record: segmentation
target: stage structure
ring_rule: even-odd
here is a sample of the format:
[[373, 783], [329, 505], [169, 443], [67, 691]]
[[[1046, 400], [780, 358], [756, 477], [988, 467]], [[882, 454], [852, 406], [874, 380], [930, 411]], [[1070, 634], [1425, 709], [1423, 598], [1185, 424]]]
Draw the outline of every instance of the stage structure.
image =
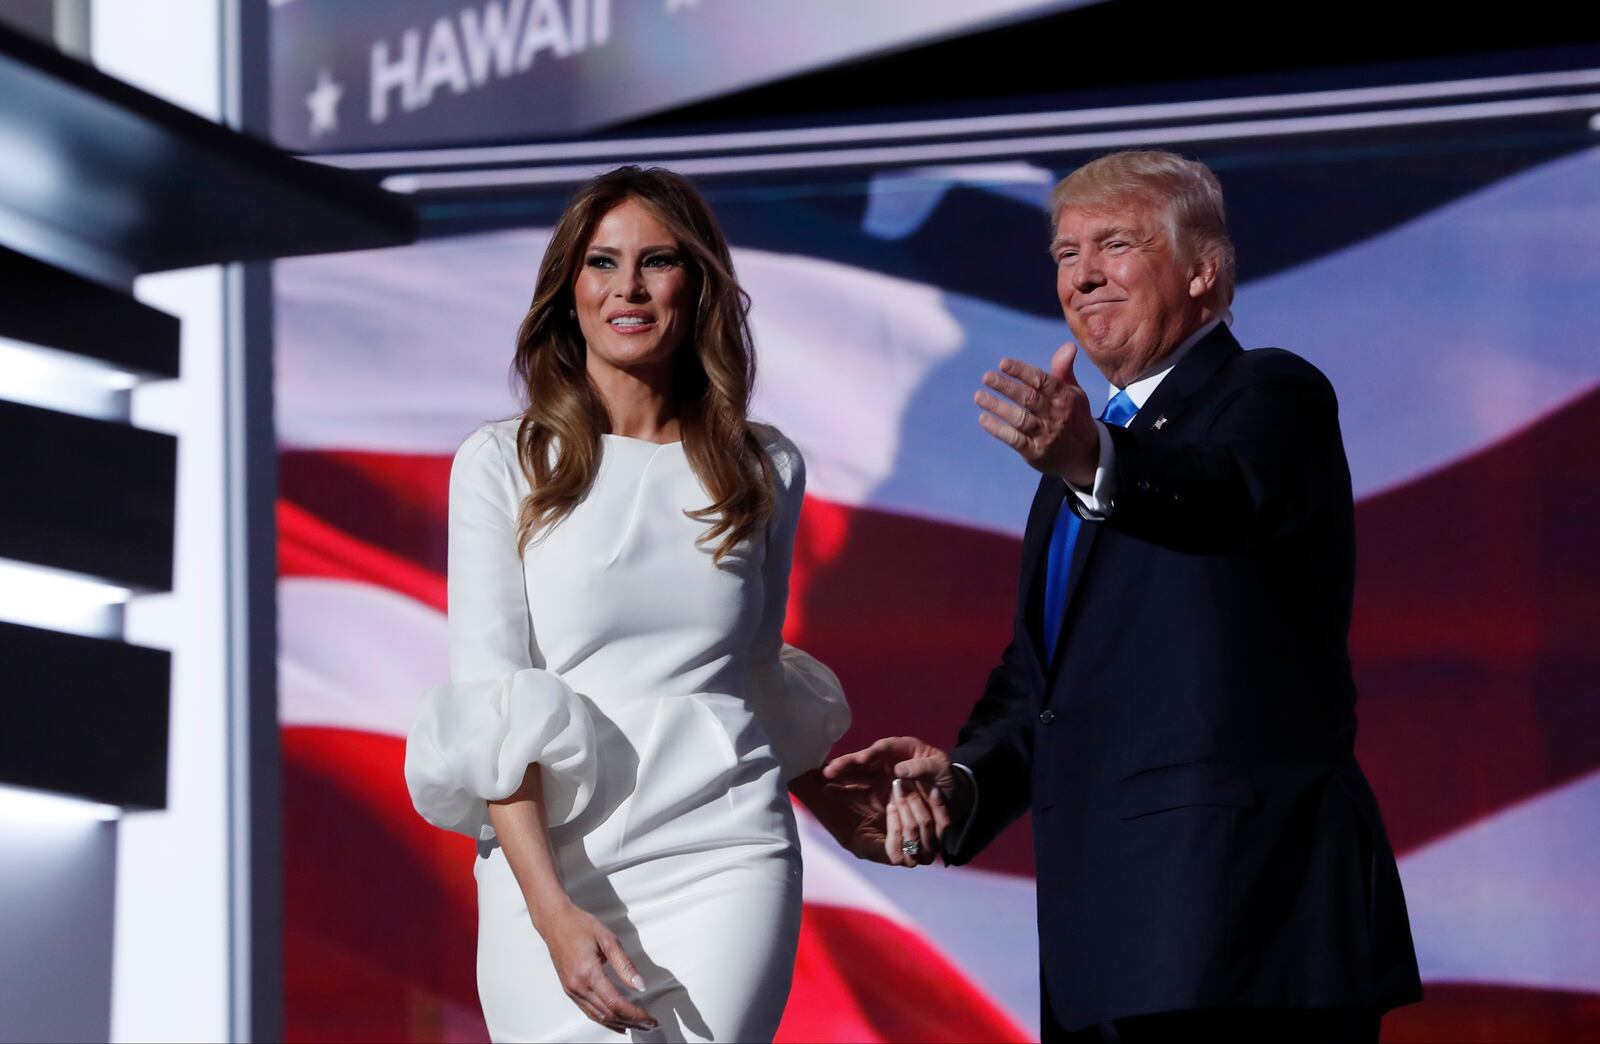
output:
[[[1162, 55], [1163, 83], [1122, 83], [1043, 98], [998, 95], [853, 113], [886, 92], [836, 69], [666, 113], [616, 112], [617, 130], [553, 141], [543, 113], [502, 100], [562, 90], [625, 38], [618, 19], [604, 42], [497, 74], [490, 48], [480, 85], [466, 40], [482, 41], [487, 18], [551, 5], [424, 3], [369, 20], [293, 0], [274, 22], [274, 129], [293, 145], [414, 199], [423, 241], [401, 250], [289, 262], [277, 267], [281, 722], [284, 734], [287, 1026], [293, 1036], [471, 1037], [483, 1033], [474, 995], [472, 847], [417, 820], [400, 779], [404, 733], [421, 691], [444, 677], [445, 488], [451, 451], [477, 425], [515, 412], [505, 368], [550, 226], [576, 184], [619, 163], [662, 164], [696, 178], [728, 232], [759, 346], [756, 414], [784, 428], [807, 455], [809, 478], [786, 635], [840, 672], [856, 713], [842, 749], [908, 730], [948, 743], [1007, 639], [1022, 524], [1035, 477], [975, 426], [970, 398], [979, 375], [1004, 354], [1044, 358], [1066, 337], [1047, 253], [1047, 194], [1058, 177], [1102, 151], [1150, 144], [1204, 159], [1222, 178], [1241, 263], [1234, 327], [1245, 344], [1295, 349], [1334, 380], [1356, 488], [1360, 559], [1352, 644], [1361, 725], [1359, 748], [1401, 858], [1429, 1000], [1388, 1020], [1390, 1039], [1586, 1039], [1600, 972], [1582, 941], [1600, 929], [1590, 904], [1599, 854], [1582, 825], [1600, 813], [1594, 546], [1582, 521], [1600, 517], [1600, 473], [1561, 448], [1593, 444], [1597, 388], [1600, 49], [1577, 47], [1376, 64], [1284, 73], [1230, 64], [1226, 80], [1178, 45]], [[779, 1040], [1022, 1039], [1036, 1030], [1032, 857], [1026, 817], [970, 867], [902, 872], [851, 862], [807, 824], [805, 922], [795, 988]], [[1023, 18], [1003, 31], [1019, 65], [1049, 69], [1019, 36], [1077, 39], [1124, 39], [1140, 31], [1138, 5], [1107, 3]], [[964, 40], [905, 39], [940, 59], [883, 58], [879, 79], [959, 96]], [[727, 4], [645, 6], [687, 53], [727, 60], [712, 44]], [[1098, 409], [1107, 385], [1084, 363], [1078, 375]], [[413, 29], [426, 60], [402, 75]], [[640, 50], [641, 79], [662, 76]], [[320, 858], [336, 839], [349, 859]]]
[[[159, 647], [141, 640], [129, 627], [130, 608], [175, 589], [181, 437], [152, 427], [136, 406], [142, 389], [180, 378], [180, 322], [134, 296], [134, 280], [145, 273], [404, 243], [414, 234], [409, 208], [359, 180], [302, 161], [141, 91], [23, 34], [0, 28], [0, 358], [0, 471], [6, 505], [0, 515], [0, 835], [19, 861], [0, 888], [0, 917], [7, 925], [0, 989], [6, 1039], [104, 1039], [109, 1036], [117, 822], [122, 814], [168, 808], [173, 655], [199, 654], [179, 620]], [[270, 359], [266, 343], [243, 338], [242, 294], [234, 294], [235, 335], [210, 348], [226, 357], [229, 463], [225, 526], [233, 542], [228, 660], [240, 684], [207, 695], [228, 705], [227, 775], [212, 784], [232, 796], [239, 813], [231, 835], [237, 942], [239, 1035], [272, 1036], [277, 1023], [277, 786], [272, 659], [273, 584], [270, 468], [250, 468], [251, 446], [270, 447]], [[264, 982], [270, 1002], [253, 1009], [247, 993]], [[69, 824], [79, 818], [95, 822], [85, 835]]]

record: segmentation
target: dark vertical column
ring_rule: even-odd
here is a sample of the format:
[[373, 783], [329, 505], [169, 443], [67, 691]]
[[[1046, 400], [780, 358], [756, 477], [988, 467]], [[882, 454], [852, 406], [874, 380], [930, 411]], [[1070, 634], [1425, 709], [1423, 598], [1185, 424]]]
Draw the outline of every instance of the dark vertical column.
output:
[[[277, 532], [276, 528], [277, 460], [273, 413], [273, 305], [270, 261], [230, 265], [225, 284], [227, 462], [230, 581], [230, 735], [233, 757], [231, 811], [234, 940], [233, 1033], [235, 1040], [274, 1041], [283, 1039], [283, 869], [276, 655]], [[233, 128], [266, 138], [268, 122], [268, 8], [265, 0], [225, 0], [223, 18], [224, 114]]]

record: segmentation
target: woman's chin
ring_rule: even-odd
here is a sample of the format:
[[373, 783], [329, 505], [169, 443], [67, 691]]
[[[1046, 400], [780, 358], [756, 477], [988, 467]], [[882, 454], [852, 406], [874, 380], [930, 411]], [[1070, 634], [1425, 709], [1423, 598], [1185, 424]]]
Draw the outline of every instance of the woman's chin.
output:
[[662, 344], [658, 337], [652, 336], [647, 339], [642, 335], [627, 335], [620, 337], [610, 337], [599, 345], [590, 345], [591, 365], [596, 362], [606, 368], [628, 372], [642, 372], [660, 369], [670, 363], [675, 348]]

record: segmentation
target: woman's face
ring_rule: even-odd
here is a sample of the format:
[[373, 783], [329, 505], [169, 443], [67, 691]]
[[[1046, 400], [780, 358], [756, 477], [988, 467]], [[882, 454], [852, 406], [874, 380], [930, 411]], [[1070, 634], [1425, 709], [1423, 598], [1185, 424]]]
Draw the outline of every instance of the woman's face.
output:
[[583, 254], [582, 266], [573, 286], [577, 318], [588, 349], [589, 367], [639, 371], [666, 367], [683, 341], [693, 320], [692, 282], [677, 241], [646, 207], [630, 198], [615, 206], [600, 219]]

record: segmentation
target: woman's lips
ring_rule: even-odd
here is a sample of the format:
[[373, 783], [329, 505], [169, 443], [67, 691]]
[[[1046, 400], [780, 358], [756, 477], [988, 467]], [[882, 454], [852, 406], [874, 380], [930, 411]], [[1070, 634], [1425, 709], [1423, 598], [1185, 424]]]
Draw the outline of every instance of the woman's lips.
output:
[[633, 335], [653, 329], [657, 325], [654, 317], [644, 313], [618, 313], [607, 318], [607, 325], [614, 331], [624, 335]]

